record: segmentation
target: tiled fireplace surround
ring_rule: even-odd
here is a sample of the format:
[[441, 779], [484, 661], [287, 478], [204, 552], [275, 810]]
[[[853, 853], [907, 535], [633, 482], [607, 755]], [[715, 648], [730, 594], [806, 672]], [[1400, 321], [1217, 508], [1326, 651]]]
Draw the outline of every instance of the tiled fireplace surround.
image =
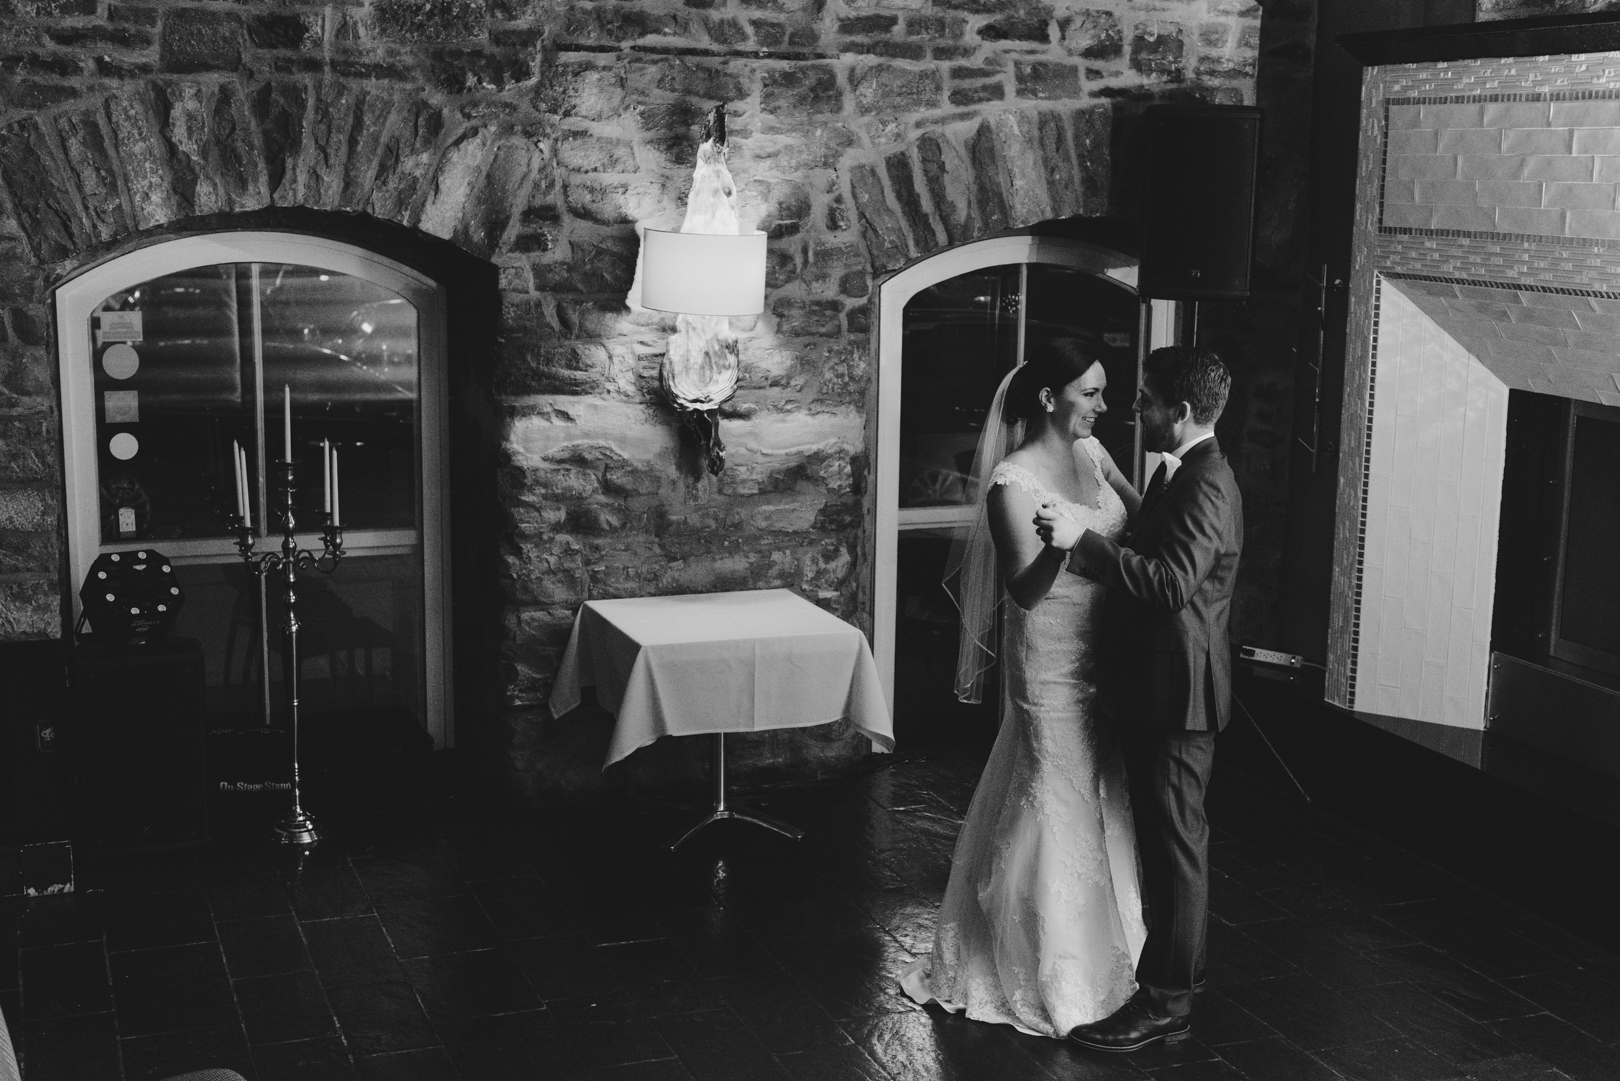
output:
[[1329, 648], [1328, 700], [1359, 712], [1474, 729], [1484, 728], [1509, 389], [1514, 388], [1620, 406], [1620, 53], [1379, 65], [1365, 71]]

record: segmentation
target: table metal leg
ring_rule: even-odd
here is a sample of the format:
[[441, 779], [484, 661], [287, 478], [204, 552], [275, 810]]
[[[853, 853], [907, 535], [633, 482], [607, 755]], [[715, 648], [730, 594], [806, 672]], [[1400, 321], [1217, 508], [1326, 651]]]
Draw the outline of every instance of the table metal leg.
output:
[[673, 852], [707, 826], [725, 819], [735, 819], [752, 823], [796, 840], [804, 837], [804, 831], [776, 818], [754, 810], [732, 809], [727, 804], [724, 734], [715, 732], [711, 772], [714, 796], [714, 807], [710, 813], [669, 843], [668, 850]]

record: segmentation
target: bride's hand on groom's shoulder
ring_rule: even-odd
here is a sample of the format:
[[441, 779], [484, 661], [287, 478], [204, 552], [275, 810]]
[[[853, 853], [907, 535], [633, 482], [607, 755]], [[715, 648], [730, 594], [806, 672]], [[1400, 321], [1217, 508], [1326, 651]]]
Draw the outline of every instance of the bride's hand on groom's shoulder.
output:
[[1037, 533], [1046, 545], [1066, 552], [1072, 550], [1078, 542], [1083, 530], [1079, 523], [1059, 514], [1051, 505], [1045, 504], [1038, 507], [1034, 521]]

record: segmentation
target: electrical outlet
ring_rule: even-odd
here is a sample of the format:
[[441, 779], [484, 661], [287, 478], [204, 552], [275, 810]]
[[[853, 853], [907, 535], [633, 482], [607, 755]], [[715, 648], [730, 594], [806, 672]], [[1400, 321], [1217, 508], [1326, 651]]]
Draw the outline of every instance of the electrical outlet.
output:
[[1241, 646], [1239, 656], [1240, 660], [1292, 668], [1302, 668], [1304, 659], [1298, 655], [1250, 646]]

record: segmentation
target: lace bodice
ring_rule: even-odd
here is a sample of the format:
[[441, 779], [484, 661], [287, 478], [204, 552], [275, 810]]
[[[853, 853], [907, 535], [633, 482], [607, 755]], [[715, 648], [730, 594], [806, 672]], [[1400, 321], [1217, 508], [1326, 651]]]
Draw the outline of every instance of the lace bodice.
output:
[[1072, 521], [1079, 522], [1100, 534], [1116, 540], [1122, 535], [1127, 521], [1127, 510], [1122, 500], [1107, 481], [1102, 468], [1103, 448], [1094, 436], [1080, 441], [1092, 465], [1097, 487], [1096, 501], [1090, 505], [1072, 503], [1049, 489], [1035, 472], [1004, 459], [993, 468], [987, 483], [992, 487], [1003, 484], [1016, 486], [1033, 497], [1039, 503], [1052, 504], [1060, 515]]

